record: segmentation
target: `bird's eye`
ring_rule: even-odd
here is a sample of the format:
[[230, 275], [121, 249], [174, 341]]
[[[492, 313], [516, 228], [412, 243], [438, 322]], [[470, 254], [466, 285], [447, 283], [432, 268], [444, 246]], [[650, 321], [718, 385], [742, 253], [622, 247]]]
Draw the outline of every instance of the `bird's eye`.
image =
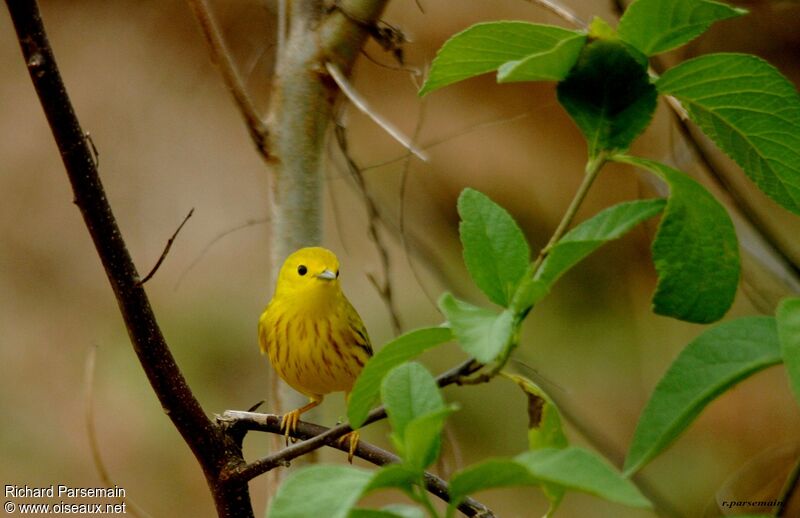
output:
[[297, 270], [299, 275], [302, 276], [306, 275], [307, 271], [308, 271], [306, 266], [304, 265], [299, 265]]
[[338, 279], [339, 275], [339, 271], [337, 268], [337, 272], [336, 270], [335, 274]]

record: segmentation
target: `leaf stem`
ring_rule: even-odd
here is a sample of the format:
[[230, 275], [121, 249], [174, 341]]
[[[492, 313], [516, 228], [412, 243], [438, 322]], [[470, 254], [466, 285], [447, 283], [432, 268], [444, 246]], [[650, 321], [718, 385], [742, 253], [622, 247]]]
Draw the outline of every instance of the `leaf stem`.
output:
[[584, 178], [557, 227], [550, 238], [546, 246], [542, 248], [532, 267], [534, 275], [550, 251], [564, 235], [572, 222], [595, 179], [602, 168], [608, 160], [608, 155], [604, 152], [600, 152], [599, 154], [589, 159], [586, 164]]
[[416, 494], [417, 492], [417, 501], [428, 511], [430, 518], [440, 518], [439, 513], [433, 505], [428, 493], [425, 489], [426, 485], [425, 483], [424, 476], [418, 483]]

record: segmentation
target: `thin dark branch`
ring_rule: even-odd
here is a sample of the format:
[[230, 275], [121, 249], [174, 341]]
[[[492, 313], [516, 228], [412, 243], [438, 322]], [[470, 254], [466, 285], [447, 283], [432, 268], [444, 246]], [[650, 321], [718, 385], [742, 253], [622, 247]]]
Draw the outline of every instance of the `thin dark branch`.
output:
[[[244, 431], [261, 431], [279, 435], [284, 433], [281, 429], [281, 416], [272, 414], [265, 414], [228, 410], [221, 416], [217, 416], [217, 422], [229, 429], [234, 434], [240, 434]], [[354, 455], [377, 466], [402, 462], [399, 456], [360, 439]], [[327, 433], [330, 429], [316, 424], [299, 421], [296, 430], [291, 434], [294, 438], [306, 441]], [[426, 490], [446, 502], [450, 501], [447, 483], [439, 477], [426, 471], [425, 476]], [[468, 497], [457, 507], [468, 516], [490, 517], [494, 515], [491, 510], [481, 503]], [[323, 445], [334, 448], [349, 453], [349, 444], [342, 444], [336, 439], [329, 439]], [[289, 465], [286, 460], [283, 465]]]
[[[352, 431], [348, 423], [343, 423], [309, 439], [290, 446], [246, 465], [236, 467], [228, 473], [229, 477], [247, 481], [278, 466], [284, 465], [291, 460], [330, 443]], [[480, 369], [483, 366], [474, 359], [470, 359], [442, 374], [437, 378], [437, 382], [440, 387], [456, 384], [466, 377]], [[365, 426], [386, 417], [385, 409], [381, 406], [371, 411], [362, 426]]]
[[240, 230], [257, 225], [266, 223], [270, 221], [270, 217], [265, 217], [263, 218], [252, 218], [247, 220], [243, 223], [228, 229], [218, 234], [210, 240], [181, 274], [175, 284], [174, 289], [177, 290], [185, 277], [202, 259], [205, 255], [217, 242], [231, 234]]
[[151, 270], [138, 284], [142, 285], [152, 278], [168, 254], [174, 241], [181, 230], [186, 223], [193, 214], [195, 208], [192, 208], [187, 214], [170, 238], [169, 238], [165, 247], [156, 263]]
[[252, 100], [248, 94], [244, 83], [225, 44], [224, 40], [205, 0], [187, 0], [200, 25], [208, 45], [212, 59], [219, 68], [225, 83], [232, 95], [247, 126], [251, 137], [259, 152], [266, 161], [271, 158], [268, 140], [268, 127], [257, 111]]
[[[437, 139], [427, 144], [420, 146], [423, 150], [428, 151], [436, 147], [477, 131], [488, 128], [514, 122], [532, 116], [533, 110], [512, 116], [499, 119], [495, 119], [476, 124], [467, 128]], [[405, 152], [403, 155], [377, 163], [371, 164], [363, 167], [362, 172], [384, 167], [408, 160], [410, 156], [410, 152]], [[416, 139], [417, 130], [413, 138]], [[423, 104], [425, 100], [423, 97]]]
[[139, 277], [107, 199], [92, 155], [69, 98], [44, 29], [37, 3], [31, 0], [6, 0], [29, 73], [57, 145], [74, 193], [74, 200], [90, 233], [118, 303], [136, 354], [163, 408], [195, 455], [202, 467], [212, 492], [220, 516], [252, 516], [247, 484], [219, 484], [218, 476], [225, 466], [242, 458], [234, 442], [209, 420], [188, 386], [169, 349], [158, 325], [145, 291], [138, 281]]
[[346, 130], [343, 124], [336, 122], [334, 132], [337, 143], [366, 208], [368, 225], [367, 229], [369, 237], [375, 246], [378, 253], [382, 271], [382, 278], [381, 282], [373, 274], [368, 274], [369, 279], [386, 307], [395, 335], [401, 334], [402, 326], [393, 295], [390, 274], [391, 268], [388, 250], [378, 230], [378, 223], [381, 217], [375, 201], [369, 192], [362, 172], [349, 152]]

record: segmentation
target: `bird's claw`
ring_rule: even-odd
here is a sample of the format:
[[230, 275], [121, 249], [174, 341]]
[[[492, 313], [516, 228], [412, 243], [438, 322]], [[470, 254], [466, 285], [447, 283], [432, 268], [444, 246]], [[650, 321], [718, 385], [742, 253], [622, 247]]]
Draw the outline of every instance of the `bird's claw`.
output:
[[292, 443], [296, 441], [295, 437], [291, 437], [295, 430], [300, 416], [299, 409], [288, 412], [282, 416], [280, 430], [284, 432], [287, 447], [291, 438]]
[[344, 447], [348, 440], [349, 441], [348, 458], [348, 462], [352, 464], [352, 460], [359, 441], [360, 435], [359, 431], [353, 431], [339, 438], [338, 443], [340, 446]]

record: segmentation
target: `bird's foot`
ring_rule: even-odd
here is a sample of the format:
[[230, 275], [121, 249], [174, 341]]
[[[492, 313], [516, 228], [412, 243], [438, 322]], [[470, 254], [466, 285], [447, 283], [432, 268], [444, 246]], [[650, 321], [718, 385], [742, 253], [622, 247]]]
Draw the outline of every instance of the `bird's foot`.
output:
[[360, 435], [359, 431], [353, 431], [339, 438], [338, 443], [341, 446], [345, 446], [349, 442], [348, 458], [348, 462], [352, 464], [352, 460], [359, 441]]

